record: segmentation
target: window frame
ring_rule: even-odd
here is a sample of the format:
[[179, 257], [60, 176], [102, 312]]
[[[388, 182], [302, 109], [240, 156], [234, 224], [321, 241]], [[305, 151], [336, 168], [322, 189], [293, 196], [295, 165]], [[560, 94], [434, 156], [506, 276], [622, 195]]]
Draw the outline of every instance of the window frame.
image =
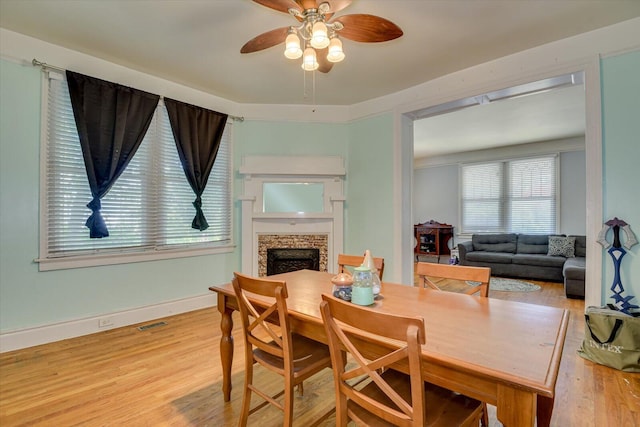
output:
[[[541, 153], [529, 156], [460, 163], [458, 165], [459, 187], [459, 200], [458, 198], [460, 231], [460, 235], [485, 234], [508, 233], [541, 234], [557, 234], [561, 228], [560, 220], [561, 198], [560, 192], [561, 188], [560, 177], [560, 156], [558, 152], [552, 153]], [[554, 218], [555, 230], [545, 233], [537, 233], [518, 230], [509, 230], [511, 214], [510, 179], [510, 163], [529, 160], [543, 159], [546, 158], [553, 158], [554, 164], [554, 180], [555, 192], [554, 196], [555, 208], [553, 214]], [[501, 192], [499, 209], [501, 216], [499, 226], [493, 230], [480, 231], [464, 229], [464, 187], [463, 170], [464, 166], [485, 165], [489, 164], [500, 164], [501, 170]]]
[[[39, 266], [39, 271], [45, 271], [144, 262], [233, 252], [236, 245], [234, 241], [235, 228], [233, 196], [234, 192], [233, 149], [233, 131], [230, 136], [228, 157], [229, 167], [229, 196], [230, 217], [229, 240], [223, 243], [196, 243], [180, 245], [161, 249], [153, 248], [116, 249], [99, 252], [53, 257], [48, 253], [48, 225], [49, 215], [47, 203], [48, 189], [47, 179], [48, 165], [47, 161], [49, 148], [48, 139], [48, 113], [49, 79], [61, 74], [53, 70], [47, 70], [42, 73], [41, 80], [40, 150], [39, 211], [39, 258], [34, 260]], [[232, 126], [232, 122], [228, 121], [227, 125]], [[90, 233], [87, 228], [87, 238]]]

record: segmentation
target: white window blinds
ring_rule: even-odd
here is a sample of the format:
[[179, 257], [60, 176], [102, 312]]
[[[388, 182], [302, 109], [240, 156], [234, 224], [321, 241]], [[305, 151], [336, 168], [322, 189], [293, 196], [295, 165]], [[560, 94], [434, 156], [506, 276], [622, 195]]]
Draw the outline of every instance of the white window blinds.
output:
[[140, 147], [126, 169], [102, 201], [102, 213], [111, 236], [101, 239], [90, 239], [85, 222], [92, 212], [85, 206], [92, 199], [90, 191], [66, 82], [59, 78], [50, 78], [48, 91], [47, 122], [45, 218], [46, 250], [45, 258], [65, 257], [97, 253], [155, 251], [170, 248], [199, 247], [227, 243], [231, 238], [231, 126], [226, 126], [216, 160], [203, 196], [203, 210], [210, 227], [202, 232], [190, 228], [195, 212], [192, 203], [196, 198], [184, 175], [165, 108], [161, 101], [156, 111], [152, 123]]
[[496, 232], [502, 230], [503, 188], [503, 166], [500, 162], [476, 165], [462, 166], [462, 180], [463, 184], [462, 193], [463, 230], [475, 232]]
[[462, 195], [461, 199], [462, 229], [463, 233], [506, 232], [541, 234], [556, 233], [557, 203], [556, 179], [557, 173], [557, 156], [545, 156], [545, 157], [465, 165], [461, 166]]
[[515, 160], [508, 163], [509, 171], [507, 207], [507, 230], [514, 232], [536, 234], [551, 234], [556, 232], [556, 160], [554, 156], [544, 158]]

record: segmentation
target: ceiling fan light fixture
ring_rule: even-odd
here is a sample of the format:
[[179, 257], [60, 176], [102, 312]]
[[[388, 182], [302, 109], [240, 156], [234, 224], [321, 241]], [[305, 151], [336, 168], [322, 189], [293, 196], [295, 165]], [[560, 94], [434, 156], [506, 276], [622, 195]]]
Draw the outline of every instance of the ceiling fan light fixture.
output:
[[333, 68], [334, 64], [345, 59], [341, 38], [353, 41], [367, 43], [377, 43], [393, 40], [403, 35], [402, 29], [392, 22], [382, 17], [361, 13], [334, 16], [351, 4], [353, 0], [244, 0], [254, 2], [279, 12], [286, 12], [297, 21], [297, 25], [277, 28], [258, 35], [244, 44], [240, 50], [241, 54], [256, 52], [284, 43], [284, 56], [289, 59], [302, 59], [301, 67], [305, 71], [318, 71], [326, 74]]
[[322, 49], [327, 47], [330, 43], [327, 26], [324, 22], [318, 21], [313, 24], [312, 30], [312, 34], [310, 42], [311, 46], [317, 49]]
[[311, 47], [307, 47], [304, 52], [303, 57], [303, 61], [301, 66], [304, 71], [313, 71], [319, 68], [319, 64], [317, 61], [316, 55], [316, 51]]
[[295, 33], [292, 32], [288, 34], [285, 43], [285, 50], [284, 54], [286, 58], [291, 59], [297, 59], [301, 57], [303, 53], [300, 44], [300, 39]]
[[334, 63], [341, 62], [345, 57], [345, 55], [342, 46], [342, 42], [337, 36], [331, 39], [328, 50], [327, 59], [330, 62]]

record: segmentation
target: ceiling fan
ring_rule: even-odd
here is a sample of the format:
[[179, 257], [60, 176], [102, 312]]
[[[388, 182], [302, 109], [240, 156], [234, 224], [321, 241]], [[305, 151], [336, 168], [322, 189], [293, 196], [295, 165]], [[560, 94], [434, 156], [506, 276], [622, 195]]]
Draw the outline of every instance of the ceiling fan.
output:
[[241, 49], [241, 54], [250, 53], [266, 49], [285, 42], [285, 57], [292, 59], [303, 58], [302, 67], [305, 71], [317, 70], [327, 74], [336, 62], [341, 62], [345, 58], [340, 37], [358, 42], [373, 43], [393, 40], [403, 35], [403, 31], [394, 23], [381, 17], [367, 14], [357, 14], [345, 15], [330, 19], [338, 12], [350, 5], [353, 0], [253, 0], [254, 2], [278, 11], [288, 13], [298, 20], [299, 25], [279, 28], [260, 34], [246, 43]]

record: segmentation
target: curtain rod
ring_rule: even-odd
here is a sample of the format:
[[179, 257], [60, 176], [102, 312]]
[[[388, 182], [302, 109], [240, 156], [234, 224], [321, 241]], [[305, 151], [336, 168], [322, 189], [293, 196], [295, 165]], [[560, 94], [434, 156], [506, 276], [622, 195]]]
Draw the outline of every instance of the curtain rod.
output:
[[32, 65], [41, 67], [44, 70], [49, 69], [57, 71], [62, 72], [64, 73], [66, 70], [62, 68], [54, 66], [49, 65], [49, 64], [39, 61], [34, 58], [32, 61]]
[[[35, 57], [32, 61], [32, 65], [40, 67], [44, 70], [48, 69], [64, 73], [66, 70], [63, 68], [50, 65], [44, 62], [38, 61]], [[245, 121], [243, 116], [237, 116], [228, 114], [228, 118], [232, 119], [232, 120], [241, 122]]]

